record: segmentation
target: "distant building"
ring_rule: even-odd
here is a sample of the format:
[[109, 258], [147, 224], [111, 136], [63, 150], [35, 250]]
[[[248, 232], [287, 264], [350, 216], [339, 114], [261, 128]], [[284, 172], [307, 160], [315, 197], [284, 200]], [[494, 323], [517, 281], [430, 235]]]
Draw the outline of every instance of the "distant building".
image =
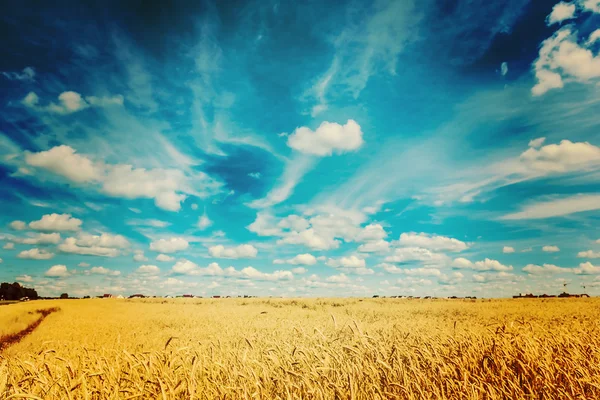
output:
[[215, 295], [211, 297], [217, 299], [220, 298], [222, 297], [220, 295]]
[[111, 294], [105, 294], [101, 297], [106, 298], [113, 298], [113, 295]]
[[134, 298], [143, 298], [147, 297], [142, 294], [134, 294], [128, 297], [131, 299]]
[[190, 294], [185, 294], [181, 297], [186, 298], [193, 298], [194, 296]]

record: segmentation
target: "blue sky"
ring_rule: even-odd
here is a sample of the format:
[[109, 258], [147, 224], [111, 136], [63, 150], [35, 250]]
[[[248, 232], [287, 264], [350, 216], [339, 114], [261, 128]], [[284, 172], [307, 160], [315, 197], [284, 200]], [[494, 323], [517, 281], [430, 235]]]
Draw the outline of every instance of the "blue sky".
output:
[[596, 0], [479, 2], [459, 1], [291, 2], [142, 2], [96, 6], [4, 4], [0, 36], [5, 55], [0, 62], [0, 281], [17, 281], [36, 288], [42, 295], [157, 294], [315, 296], [426, 295], [496, 297], [526, 292], [559, 294], [566, 282], [568, 291], [600, 294], [600, 54], [600, 3]]

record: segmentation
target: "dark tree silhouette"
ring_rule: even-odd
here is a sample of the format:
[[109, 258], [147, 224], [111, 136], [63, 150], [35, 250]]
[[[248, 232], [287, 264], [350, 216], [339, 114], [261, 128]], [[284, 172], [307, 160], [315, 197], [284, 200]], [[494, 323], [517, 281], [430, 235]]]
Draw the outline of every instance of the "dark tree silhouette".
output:
[[26, 297], [32, 300], [38, 299], [38, 295], [35, 289], [23, 287], [19, 283], [15, 282], [11, 284], [6, 282], [0, 283], [0, 299], [7, 300], [18, 300], [22, 298]]

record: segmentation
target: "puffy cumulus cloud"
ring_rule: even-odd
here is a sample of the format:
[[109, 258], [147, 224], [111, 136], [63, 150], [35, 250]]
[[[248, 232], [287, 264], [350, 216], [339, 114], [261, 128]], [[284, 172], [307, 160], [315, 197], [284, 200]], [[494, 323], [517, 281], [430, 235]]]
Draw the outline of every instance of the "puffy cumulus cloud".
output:
[[126, 248], [130, 246], [129, 242], [124, 236], [120, 235], [114, 235], [106, 233], [103, 233], [100, 235], [82, 234], [78, 235], [77, 244], [84, 247], [92, 247], [94, 246], [112, 248]]
[[522, 269], [529, 274], [534, 275], [542, 275], [560, 273], [569, 272], [573, 271], [571, 269], [567, 268], [560, 267], [552, 264], [543, 264], [542, 266], [533, 264], [528, 264]]
[[439, 269], [435, 268], [413, 268], [411, 269], [403, 269], [401, 270], [403, 274], [410, 276], [436, 277], [440, 277], [443, 275], [441, 271]]
[[121, 272], [117, 270], [113, 270], [105, 268], [101, 266], [96, 266], [98, 267], [93, 267], [85, 273], [91, 274], [102, 275], [113, 276], [117, 276], [121, 275]]
[[157, 207], [170, 211], [179, 211], [181, 207], [181, 202], [187, 198], [186, 194], [176, 193], [186, 186], [185, 182], [186, 178], [183, 172], [179, 170], [169, 169], [155, 169], [135, 168], [130, 165], [119, 164], [112, 166], [103, 181], [102, 191], [107, 194], [114, 197], [122, 197], [130, 199], [143, 198], [149, 198], [154, 200]]
[[303, 274], [307, 272], [308, 270], [306, 268], [300, 267], [296, 267], [291, 270], [293, 274]]
[[140, 274], [151, 275], [156, 275], [160, 273], [160, 268], [154, 265], [142, 265], [136, 269], [136, 272]]
[[552, 12], [548, 16], [546, 21], [548, 25], [549, 25], [571, 19], [575, 17], [576, 5], [572, 3], [561, 2], [554, 5]]
[[377, 241], [371, 241], [360, 245], [357, 250], [364, 253], [387, 253], [390, 249], [390, 243], [384, 240], [379, 240]]
[[565, 173], [577, 171], [584, 171], [594, 169], [600, 165], [600, 148], [587, 142], [572, 142], [568, 140], [563, 140], [558, 144], [549, 144], [540, 148], [531, 147], [520, 155], [520, 160], [521, 166], [526, 172], [547, 174], [552, 173]]
[[25, 152], [25, 160], [28, 165], [43, 168], [58, 175], [63, 176], [72, 181], [80, 183], [99, 180], [103, 172], [101, 168], [87, 157], [77, 154], [75, 150], [69, 146], [64, 145], [60, 145], [49, 150], [36, 153]]
[[16, 280], [21, 283], [29, 283], [33, 282], [33, 278], [29, 275], [22, 275], [16, 277]]
[[[153, 169], [137, 168], [128, 164], [106, 164], [102, 162], [95, 162], [87, 156], [76, 153], [75, 149], [65, 145], [60, 145], [47, 150], [35, 153], [27, 152], [24, 157], [27, 164], [36, 167], [41, 168], [79, 184], [91, 184], [101, 192], [109, 196], [131, 199], [144, 198], [153, 199], [157, 207], [170, 211], [180, 211], [181, 203], [187, 198], [187, 194], [197, 194], [191, 187], [191, 178], [181, 170], [157, 168]], [[210, 180], [206, 174], [196, 173], [194, 177], [196, 183], [202, 181], [206, 182]]]
[[517, 281], [521, 279], [517, 275], [503, 271], [495, 273], [475, 274], [472, 276], [472, 280], [477, 283], [485, 283], [501, 281]]
[[342, 257], [338, 259], [329, 258], [326, 264], [331, 267], [355, 268], [365, 268], [366, 264], [365, 260], [358, 257], [354, 255], [347, 257]]
[[366, 215], [362, 212], [350, 210], [345, 210], [333, 207], [320, 207], [322, 208], [305, 210], [305, 216], [290, 215], [281, 219], [267, 213], [258, 213], [255, 221], [246, 228], [260, 236], [275, 236], [279, 237], [277, 244], [283, 244], [302, 245], [314, 250], [329, 250], [338, 248], [342, 240], [346, 242], [358, 241], [367, 244], [372, 248], [372, 241], [377, 241], [380, 249], [383, 245], [379, 241], [387, 235], [380, 224], [372, 224], [362, 227], [366, 219]]
[[600, 57], [592, 51], [593, 42], [578, 42], [578, 33], [569, 27], [564, 27], [542, 43], [539, 52], [539, 57], [534, 63], [534, 69], [537, 80], [537, 84], [532, 89], [532, 95], [537, 96], [545, 94], [548, 90], [562, 88], [566, 81], [588, 82], [600, 77]]
[[275, 264], [280, 264], [303, 265], [313, 265], [317, 263], [317, 259], [313, 255], [308, 253], [303, 253], [305, 254], [300, 254], [290, 259], [284, 260], [280, 259], [276, 259], [272, 262]]
[[6, 243], [2, 248], [5, 250], [13, 250], [14, 248], [14, 243], [8, 242], [10, 243]]
[[185, 284], [185, 282], [181, 280], [171, 277], [169, 278], [163, 282], [164, 285], [169, 286], [181, 286]]
[[17, 243], [33, 245], [39, 245], [58, 244], [61, 239], [60, 233], [51, 233], [47, 234], [41, 233], [31, 237], [14, 239]]
[[33, 221], [29, 223], [29, 228], [40, 231], [77, 231], [80, 229], [82, 222], [80, 219], [72, 217], [71, 214], [61, 214], [53, 213], [45, 215], [39, 220]]
[[148, 260], [146, 256], [145, 258], [144, 251], [142, 250], [135, 250], [134, 253], [133, 260], [139, 262], [144, 262]]
[[201, 216], [200, 216], [198, 221], [196, 225], [200, 230], [204, 230], [211, 226], [213, 223], [209, 218], [207, 214], [205, 213]]
[[54, 265], [47, 270], [44, 275], [48, 277], [55, 278], [62, 278], [67, 277], [70, 275], [70, 271], [68, 269], [65, 265]]
[[10, 80], [13, 80], [30, 82], [34, 81], [36, 73], [34, 68], [28, 66], [23, 69], [22, 72], [2, 72], [2, 75], [6, 78]]
[[150, 250], [162, 253], [173, 253], [185, 250], [189, 247], [189, 243], [185, 239], [178, 237], [173, 237], [166, 239], [161, 239], [154, 241], [150, 243]]
[[212, 257], [219, 258], [239, 259], [240, 258], [254, 258], [258, 255], [258, 250], [254, 246], [247, 244], [243, 244], [238, 246], [232, 247], [226, 247], [222, 245], [217, 245], [209, 247], [209, 253]]
[[600, 13], [600, 0], [580, 0], [579, 3], [584, 9], [584, 10], [589, 11], [595, 13]]
[[329, 250], [338, 248], [341, 242], [331, 237], [322, 236], [315, 231], [315, 229], [311, 228], [300, 232], [294, 231], [290, 232], [283, 238], [277, 241], [278, 244], [288, 244], [303, 245], [314, 250]]
[[355, 240], [359, 242], [366, 242], [381, 241], [387, 237], [387, 233], [381, 224], [370, 224], [366, 226], [356, 235]]
[[379, 267], [385, 270], [386, 272], [394, 274], [398, 274], [402, 273], [403, 269], [396, 266], [396, 265], [388, 263], [382, 263], [377, 265], [377, 267]]
[[586, 263], [580, 263], [578, 268], [574, 268], [573, 271], [575, 274], [582, 275], [596, 275], [600, 274], [600, 266], [596, 266], [589, 262], [584, 262]]
[[50, 252], [36, 248], [31, 248], [33, 249], [25, 250], [20, 252], [17, 257], [22, 259], [26, 259], [45, 260], [50, 259], [54, 257], [54, 254]]
[[419, 233], [411, 232], [409, 233], [402, 233], [397, 243], [402, 246], [423, 248], [435, 251], [446, 251], [459, 252], [469, 248], [468, 244], [457, 239], [442, 236], [432, 235], [425, 233]]
[[329, 276], [326, 280], [327, 282], [334, 283], [348, 283], [350, 282], [350, 278], [343, 273], [342, 273], [338, 275]]
[[174, 260], [174, 257], [163, 254], [159, 254], [156, 258], [157, 261], [164, 262], [169, 262]]
[[277, 270], [272, 273], [265, 273], [258, 270], [250, 266], [241, 270], [239, 276], [243, 278], [258, 280], [273, 281], [285, 280], [289, 280], [293, 279], [293, 273], [290, 271]]
[[418, 261], [426, 265], [443, 265], [449, 263], [449, 258], [444, 254], [432, 252], [428, 249], [413, 247], [409, 247], [405, 248], [401, 248], [395, 249], [393, 253], [385, 258], [385, 262], [399, 262]]
[[528, 146], [534, 148], [538, 148], [542, 146], [546, 139], [545, 137], [539, 137], [541, 138], [532, 139], [528, 144]]
[[[120, 249], [128, 248], [130, 245], [129, 241], [122, 235], [114, 235], [106, 233], [102, 233], [101, 235], [81, 234], [77, 237], [72, 237], [66, 238], [64, 242], [59, 245], [58, 248], [61, 252], [66, 253], [108, 257], [118, 257], [121, 253]], [[135, 253], [139, 260], [139, 253]]]
[[462, 273], [455, 271], [448, 275], [444, 274], [438, 278], [438, 282], [443, 285], [454, 285], [458, 284], [463, 280], [464, 276]]
[[500, 218], [502, 220], [514, 220], [541, 219], [558, 217], [580, 212], [586, 212], [600, 209], [600, 195], [596, 194], [586, 194], [584, 195], [575, 195], [569, 197], [531, 203], [522, 207], [521, 211], [505, 215]]
[[91, 266], [90, 265], [90, 264], [85, 262], [82, 262], [77, 265], [80, 267], [86, 268]]
[[25, 222], [17, 220], [13, 221], [9, 224], [9, 225], [11, 229], [16, 230], [24, 230], [27, 228], [27, 224]]
[[542, 249], [545, 252], [559, 252], [560, 250], [561, 249], [557, 246], [551, 245], [545, 245], [547, 246], [543, 246]]
[[474, 263], [469, 260], [465, 258], [460, 257], [455, 259], [452, 263], [452, 267], [459, 269], [469, 269], [479, 271], [509, 271], [514, 268], [511, 266], [507, 266], [499, 262], [499, 261], [487, 258], [481, 261], [478, 261]]
[[182, 275], [214, 276], [239, 276], [239, 271], [235, 270], [233, 267], [221, 268], [218, 263], [211, 263], [206, 267], [200, 267], [195, 263], [186, 259], [182, 259], [177, 262], [171, 269], [172, 273]]
[[508, 246], [504, 246], [503, 249], [503, 253], [507, 254], [511, 253], [515, 253], [515, 251], [514, 247]]
[[307, 127], [302, 127], [298, 128], [289, 136], [287, 142], [288, 146], [302, 153], [320, 156], [329, 156], [335, 153], [339, 154], [359, 149], [363, 144], [363, 133], [359, 124], [350, 119], [344, 126], [337, 123], [324, 122], [314, 131]]
[[78, 238], [73, 237], [65, 238], [65, 241], [58, 246], [58, 250], [64, 253], [68, 253], [75, 254], [95, 256], [112, 257], [116, 257], [120, 255], [119, 249], [115, 248], [104, 247], [92, 245], [93, 246], [84, 246], [80, 245]]
[[58, 103], [52, 102], [45, 106], [39, 105], [39, 96], [33, 92], [31, 92], [21, 101], [25, 106], [40, 111], [63, 115], [69, 114], [80, 111], [92, 106], [106, 107], [116, 105], [120, 106], [123, 105], [123, 96], [119, 95], [108, 97], [89, 96], [84, 99], [79, 93], [72, 91], [64, 91], [58, 97]]
[[592, 250], [588, 250], [586, 251], [582, 251], [577, 254], [577, 257], [582, 258], [600, 258], [600, 251], [598, 252]]

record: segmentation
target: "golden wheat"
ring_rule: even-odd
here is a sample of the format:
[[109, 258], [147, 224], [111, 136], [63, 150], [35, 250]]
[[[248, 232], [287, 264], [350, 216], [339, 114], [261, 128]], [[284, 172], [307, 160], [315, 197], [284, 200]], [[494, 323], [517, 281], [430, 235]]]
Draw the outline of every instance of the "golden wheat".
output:
[[[367, 299], [280, 300], [244, 299], [104, 300], [39, 301], [19, 306], [20, 311], [59, 306], [62, 310], [51, 315], [29, 336], [0, 354], [0, 398], [85, 399], [172, 399], [533, 399], [600, 399], [600, 368], [599, 301], [595, 299], [501, 300], [492, 301]], [[0, 308], [0, 321], [12, 311], [12, 305]]]

